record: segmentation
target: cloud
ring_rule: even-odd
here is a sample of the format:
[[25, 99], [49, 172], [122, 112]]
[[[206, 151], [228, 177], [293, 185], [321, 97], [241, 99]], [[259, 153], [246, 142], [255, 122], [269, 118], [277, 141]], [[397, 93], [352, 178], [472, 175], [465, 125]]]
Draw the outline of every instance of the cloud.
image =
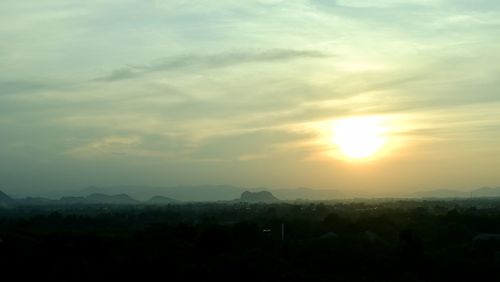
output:
[[50, 89], [59, 88], [61, 87], [61, 85], [44, 82], [24, 80], [20, 80], [6, 81], [0, 80], [0, 95], [15, 95], [20, 94], [37, 92]]
[[140, 71], [134, 70], [134, 68], [128, 67], [129, 68], [124, 68], [118, 69], [112, 72], [108, 75], [104, 77], [96, 79], [98, 81], [112, 81], [128, 79], [136, 77], [140, 75]]
[[[122, 134], [106, 135], [107, 131], [101, 132], [102, 137], [88, 137], [84, 134], [79, 137], [74, 137], [66, 138], [64, 144], [65, 150], [64, 154], [75, 159], [86, 160], [121, 160], [148, 161], [156, 163], [157, 161], [164, 162], [186, 161], [188, 156], [197, 145], [195, 140], [186, 135], [173, 133], [161, 133], [143, 132], [131, 130], [117, 131]], [[98, 134], [95, 130], [93, 135]]]
[[230, 161], [241, 160], [253, 160], [267, 158], [271, 158], [277, 153], [287, 148], [289, 144], [293, 144], [305, 140], [309, 140], [315, 136], [310, 132], [302, 132], [279, 129], [267, 129], [265, 130], [258, 130], [227, 135], [213, 136], [203, 140], [197, 148], [191, 152], [191, 157], [195, 159], [213, 159]]
[[[0, 152], [6, 161], [21, 157], [29, 165], [29, 159], [48, 160], [60, 158], [76, 166], [80, 160], [95, 159], [97, 164], [113, 159], [114, 165], [141, 162], [156, 166], [161, 162], [175, 168], [181, 162], [190, 162], [183, 168], [187, 181], [209, 179], [207, 169], [221, 172], [216, 178], [226, 179], [224, 168], [231, 166], [235, 178], [240, 175], [232, 162], [245, 166], [257, 165], [262, 174], [248, 175], [248, 179], [259, 179], [273, 166], [282, 167], [283, 159], [299, 173], [305, 169], [301, 164], [305, 154], [321, 154], [323, 149], [306, 143], [315, 138], [314, 132], [295, 130], [307, 124], [327, 123], [333, 119], [353, 115], [387, 115], [407, 118], [401, 136], [415, 141], [427, 139], [462, 140], [466, 151], [498, 139], [499, 68], [494, 63], [500, 60], [498, 52], [500, 33], [497, 1], [396, 0], [230, 1], [88, 1], [69, 4], [61, 0], [53, 0], [48, 5], [29, 0], [0, 2], [0, 11], [4, 23], [0, 28], [3, 40], [0, 49], [0, 144]], [[204, 168], [195, 175], [188, 171], [197, 165]], [[162, 169], [157, 170], [156, 179], [163, 179]]]
[[136, 151], [136, 149], [142, 142], [140, 136], [111, 136], [103, 138], [92, 140], [84, 143], [84, 144], [75, 148], [70, 149], [66, 153], [76, 158], [81, 159], [108, 158], [112, 155], [129, 155]]
[[415, 5], [420, 6], [426, 6], [436, 4], [441, 1], [435, 0], [338, 0], [334, 1], [322, 0], [315, 0], [323, 4], [328, 4], [332, 5], [332, 4], [345, 7], [360, 8], [385, 8], [406, 7]]
[[148, 73], [156, 72], [175, 71], [193, 69], [197, 70], [201, 69], [226, 67], [248, 63], [265, 63], [284, 62], [296, 59], [327, 58], [331, 55], [315, 50], [295, 50], [277, 49], [275, 50], [247, 52], [237, 52], [209, 55], [186, 55], [176, 56], [164, 59], [158, 60], [148, 65], [136, 67], [136, 66], [118, 69], [103, 77], [94, 79], [97, 81], [112, 81], [135, 78]]

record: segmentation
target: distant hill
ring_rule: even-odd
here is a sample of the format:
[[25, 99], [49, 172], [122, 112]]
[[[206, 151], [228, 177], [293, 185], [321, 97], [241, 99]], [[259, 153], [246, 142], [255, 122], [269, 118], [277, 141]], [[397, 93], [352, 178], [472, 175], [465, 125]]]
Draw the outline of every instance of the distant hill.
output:
[[147, 201], [146, 202], [147, 204], [156, 205], [164, 205], [178, 203], [178, 201], [174, 199], [167, 197], [159, 196], [155, 196], [153, 197]]
[[471, 196], [474, 197], [500, 197], [500, 187], [493, 188], [487, 187], [481, 187], [483, 188], [476, 189], [472, 191], [471, 192]]
[[421, 191], [410, 194], [410, 197], [429, 198], [459, 198], [470, 197], [470, 193], [468, 192], [454, 190], [446, 189], [439, 189], [437, 190]]
[[300, 187], [301, 188], [285, 189], [269, 189], [275, 196], [282, 200], [295, 200], [299, 199], [306, 200], [329, 200], [341, 198], [344, 196], [342, 193], [337, 190], [324, 189], [320, 190], [321, 189], [315, 189]]
[[14, 200], [19, 204], [22, 205], [34, 206], [47, 205], [51, 205], [58, 204], [59, 201], [45, 198], [41, 197], [26, 197], [28, 198]]
[[85, 199], [86, 202], [92, 204], [126, 204], [124, 205], [131, 204], [136, 204], [140, 203], [140, 202], [132, 198], [126, 194], [109, 195], [96, 193], [88, 196]]
[[[275, 202], [280, 200], [287, 201], [303, 200], [308, 201], [323, 201], [347, 197], [338, 190], [319, 190], [307, 188], [280, 189], [256, 188], [247, 188], [232, 186], [216, 185], [214, 186], [185, 186], [163, 187], [135, 186], [123, 186], [101, 187], [92, 186], [76, 191], [66, 191], [64, 195], [57, 200], [39, 197], [28, 197], [21, 199], [14, 199], [0, 191], [0, 207], [12, 207], [18, 205], [32, 206], [45, 205], [103, 204], [129, 205], [142, 204], [158, 205], [167, 204], [189, 202], [243, 201], [248, 202]], [[441, 189], [415, 192], [396, 195], [391, 197], [418, 198], [467, 198], [500, 197], [500, 187], [493, 188], [483, 187], [474, 190], [464, 191], [449, 189]]]
[[271, 193], [267, 191], [254, 192], [244, 191], [241, 196], [239, 200], [243, 202], [256, 203], [269, 203], [278, 202], [279, 200]]
[[239, 197], [245, 191], [256, 192], [265, 190], [270, 192], [281, 200], [295, 200], [299, 199], [308, 200], [328, 200], [340, 198], [345, 196], [337, 190], [324, 189], [324, 190], [305, 188], [293, 188], [275, 189], [264, 187], [253, 188], [223, 185], [176, 186], [169, 186], [161, 187], [133, 185], [125, 185], [123, 186], [114, 186], [104, 187], [90, 186], [78, 191], [67, 192], [74, 196], [83, 196], [95, 193], [108, 194], [116, 194], [125, 193], [136, 199], [147, 201], [155, 196], [161, 196], [171, 198], [182, 201], [228, 201]]
[[59, 202], [59, 204], [98, 204], [127, 205], [140, 204], [141, 202], [132, 198], [126, 194], [108, 195], [99, 193], [95, 193], [85, 197], [62, 197]]
[[477, 198], [492, 197], [500, 197], [500, 187], [493, 188], [489, 187], [481, 187], [483, 188], [474, 189], [470, 191], [463, 191], [448, 189], [442, 189], [425, 191], [421, 191], [410, 194], [410, 197], [429, 198], [466, 198], [473, 197]]
[[95, 193], [106, 194], [116, 194], [125, 193], [136, 199], [146, 201], [155, 196], [160, 196], [167, 197], [183, 201], [217, 201], [232, 200], [239, 197], [241, 193], [249, 189], [234, 186], [216, 185], [184, 186], [155, 187], [151, 186], [125, 185], [127, 186], [119, 186], [101, 187], [91, 186], [79, 191], [69, 192], [73, 195], [78, 196], [83, 196]]
[[0, 208], [8, 208], [16, 205], [16, 201], [11, 198], [6, 194], [4, 192], [0, 191]]
[[70, 196], [66, 197], [62, 197], [58, 202], [61, 204], [84, 204], [85, 202], [85, 197], [79, 197]]

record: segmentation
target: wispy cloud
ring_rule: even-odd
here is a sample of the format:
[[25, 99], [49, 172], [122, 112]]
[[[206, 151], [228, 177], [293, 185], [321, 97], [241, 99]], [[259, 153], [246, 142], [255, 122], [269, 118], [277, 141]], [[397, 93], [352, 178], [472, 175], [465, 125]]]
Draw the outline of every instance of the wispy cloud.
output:
[[275, 50], [247, 52], [235, 52], [211, 55], [198, 55], [194, 54], [177, 56], [159, 60], [147, 65], [141, 66], [130, 66], [118, 69], [103, 77], [94, 79], [100, 81], [113, 81], [134, 78], [144, 75], [148, 73], [157, 72], [195, 70], [211, 68], [218, 68], [249, 63], [268, 63], [285, 62], [291, 60], [305, 58], [326, 58], [331, 56], [326, 53], [313, 50], [292, 50], [283, 49], [279, 50]]
[[[53, 161], [54, 172], [73, 165], [75, 170], [92, 171], [80, 164], [96, 165], [110, 161], [109, 169], [133, 171], [125, 169], [126, 164], [139, 162], [148, 168], [134, 167], [141, 173], [148, 174], [154, 166], [159, 170], [148, 175], [157, 182], [166, 181], [161, 163], [176, 172], [168, 176], [179, 182], [233, 179], [250, 171], [245, 179], [262, 179], [262, 183], [292, 183], [288, 169], [297, 172], [292, 181], [309, 180], [320, 186], [347, 184], [348, 174], [335, 159], [323, 160], [335, 169], [312, 161], [304, 165], [303, 159], [323, 154], [325, 147], [316, 142], [321, 134], [308, 125], [327, 123], [334, 119], [355, 115], [375, 115], [397, 117], [404, 121], [393, 135], [406, 139], [413, 146], [400, 151], [408, 163], [424, 156], [462, 155], [480, 148], [494, 151], [493, 140], [498, 140], [499, 67], [500, 9], [498, 1], [394, 0], [206, 1], [96, 1], [72, 2], [52, 0], [47, 3], [27, 1], [0, 1], [2, 24], [0, 30], [0, 168], [10, 167], [10, 162], [19, 162], [19, 168], [31, 166], [30, 159]], [[266, 173], [272, 168], [287, 167], [280, 181], [275, 181]], [[399, 172], [405, 164], [388, 161], [386, 168]], [[14, 173], [4, 173], [12, 182], [25, 172], [18, 168]], [[500, 164], [484, 158], [480, 163], [495, 168]], [[183, 161], [190, 164], [178, 169]]]

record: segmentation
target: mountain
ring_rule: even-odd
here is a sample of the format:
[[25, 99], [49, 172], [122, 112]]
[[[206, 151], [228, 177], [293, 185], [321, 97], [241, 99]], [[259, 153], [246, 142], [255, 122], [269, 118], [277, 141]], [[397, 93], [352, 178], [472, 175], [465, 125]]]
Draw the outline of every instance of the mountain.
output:
[[18, 199], [16, 200], [18, 204], [23, 205], [33, 206], [48, 205], [52, 205], [60, 203], [58, 202], [60, 201], [45, 198], [41, 197], [27, 197], [23, 199]]
[[9, 208], [16, 205], [16, 201], [11, 198], [6, 194], [4, 192], [0, 191], [0, 208]]
[[481, 187], [483, 188], [476, 189], [472, 191], [471, 192], [471, 196], [474, 197], [500, 197], [500, 187], [493, 188], [487, 187]]
[[493, 188], [489, 187], [484, 187], [476, 189], [469, 191], [461, 191], [457, 190], [443, 189], [424, 191], [416, 192], [411, 194], [410, 197], [429, 198], [467, 198], [472, 197], [476, 198], [489, 197], [500, 197], [500, 187]]
[[85, 198], [85, 202], [89, 204], [119, 204], [124, 205], [135, 204], [139, 204], [140, 202], [132, 198], [126, 194], [109, 195], [96, 193], [90, 195]]
[[171, 204], [178, 203], [178, 201], [174, 199], [167, 197], [159, 196], [155, 196], [153, 197], [147, 201], [146, 202], [147, 204], [156, 205], [166, 205]]
[[[134, 199], [139, 200], [146, 204], [169, 204], [173, 201], [188, 202], [204, 202], [231, 201], [235, 199], [239, 199], [243, 192], [255, 193], [262, 191], [268, 191], [276, 198], [286, 201], [304, 200], [307, 201], [322, 201], [346, 198], [349, 194], [345, 194], [337, 190], [325, 189], [321, 190], [308, 188], [272, 189], [264, 187], [256, 188], [248, 188], [235, 186], [221, 185], [175, 186], [168, 186], [164, 187], [158, 186], [125, 185], [127, 186], [112, 186], [104, 187], [90, 186], [86, 188], [75, 191], [66, 191], [60, 201], [51, 203], [49, 200], [41, 198], [29, 198], [22, 200], [18, 200], [19, 203], [32, 205], [47, 204], [93, 204], [97, 203], [112, 204], [135, 204], [142, 203]], [[500, 197], [500, 187], [494, 188], [485, 187], [469, 191], [446, 189], [442, 189], [422, 191], [411, 193], [408, 192], [390, 196], [392, 197], [415, 198], [446, 198], [451, 199], [458, 198], [481, 197]], [[11, 198], [10, 205], [13, 203]], [[375, 195], [375, 198], [380, 197]]]
[[57, 202], [60, 204], [101, 204], [124, 205], [129, 205], [140, 204], [141, 202], [136, 200], [132, 198], [126, 194], [122, 194], [110, 195], [98, 193], [95, 193], [85, 197], [63, 197]]
[[341, 198], [345, 196], [340, 192], [336, 190], [328, 190], [330, 189], [319, 190], [307, 188], [275, 189], [263, 187], [253, 188], [224, 185], [210, 185], [188, 186], [156, 186], [125, 185], [121, 186], [112, 186], [104, 187], [90, 186], [81, 190], [70, 192], [72, 196], [83, 196], [95, 193], [106, 194], [114, 194], [125, 193], [136, 199], [147, 201], [152, 197], [157, 196], [167, 197], [182, 201], [226, 201], [238, 198], [245, 191], [255, 192], [264, 190], [269, 191], [275, 195], [280, 199], [287, 200], [295, 200], [299, 199], [310, 200], [328, 200]]
[[136, 199], [146, 201], [155, 196], [160, 196], [167, 197], [183, 201], [218, 201], [231, 200], [239, 197], [247, 188], [238, 187], [234, 186], [218, 185], [183, 186], [172, 186], [162, 187], [131, 185], [125, 185], [123, 186], [117, 186], [101, 187], [91, 186], [79, 191], [68, 192], [75, 196], [83, 196], [95, 193], [104, 194], [114, 194], [125, 193]]
[[85, 197], [80, 197], [69, 196], [65, 197], [62, 197], [58, 202], [61, 204], [84, 204], [85, 202]]
[[435, 190], [421, 191], [410, 194], [410, 197], [429, 198], [461, 198], [470, 197], [470, 192], [458, 191], [459, 190], [441, 189], [437, 189], [439, 190]]
[[267, 191], [254, 192], [244, 191], [241, 196], [239, 200], [243, 202], [256, 203], [269, 203], [278, 202], [279, 200], [271, 193]]
[[271, 192], [277, 197], [282, 200], [295, 200], [299, 199], [304, 200], [328, 200], [342, 198], [344, 195], [340, 192], [336, 190], [331, 190], [327, 189], [319, 190], [301, 187], [300, 188], [288, 189], [270, 189]]

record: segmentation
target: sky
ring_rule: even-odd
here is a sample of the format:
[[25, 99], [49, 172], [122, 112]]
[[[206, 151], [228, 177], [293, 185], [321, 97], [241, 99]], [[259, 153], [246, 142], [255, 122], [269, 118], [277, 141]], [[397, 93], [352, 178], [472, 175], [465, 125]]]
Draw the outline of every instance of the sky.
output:
[[[82, 187], [135, 184], [159, 186], [221, 184], [254, 187], [333, 189], [369, 195], [447, 188], [462, 189], [500, 185], [500, 2], [495, 0], [303, 0], [291, 1], [269, 0], [254, 1], [108, 0], [69, 1], [2, 0], [0, 7], [0, 189], [21, 194]], [[384, 146], [367, 159], [348, 159], [334, 141], [336, 122], [355, 117], [377, 120], [384, 132]]]

